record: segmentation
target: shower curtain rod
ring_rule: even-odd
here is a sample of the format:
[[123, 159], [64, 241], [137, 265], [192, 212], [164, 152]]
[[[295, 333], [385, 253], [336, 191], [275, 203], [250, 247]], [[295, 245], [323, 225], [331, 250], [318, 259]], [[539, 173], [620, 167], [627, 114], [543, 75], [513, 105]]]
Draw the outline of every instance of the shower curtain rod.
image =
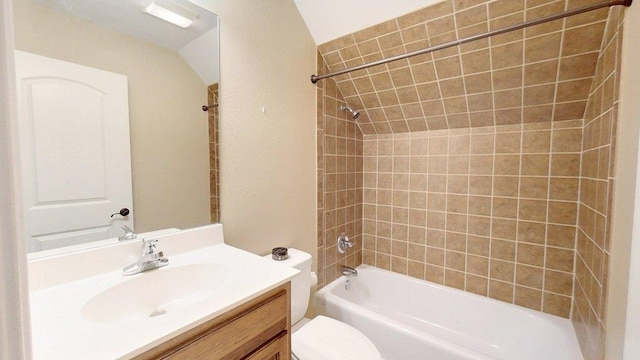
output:
[[608, 7], [621, 5], [627, 7], [631, 6], [633, 0], [620, 0], [616, 1], [610, 1], [598, 4], [583, 7], [548, 16], [520, 24], [499, 29], [457, 40], [420, 50], [368, 63], [325, 74], [315, 75], [311, 75], [311, 82], [315, 84], [319, 80], [383, 64], [419, 55], [421, 55], [448, 48], [474, 41], [514, 31], [568, 17]]

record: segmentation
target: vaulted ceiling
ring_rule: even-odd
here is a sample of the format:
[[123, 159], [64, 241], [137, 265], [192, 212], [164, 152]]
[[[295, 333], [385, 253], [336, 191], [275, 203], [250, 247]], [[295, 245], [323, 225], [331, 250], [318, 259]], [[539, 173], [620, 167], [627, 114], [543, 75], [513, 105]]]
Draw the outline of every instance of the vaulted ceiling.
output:
[[[403, 132], [582, 119], [593, 79], [608, 14], [607, 8], [431, 53], [334, 77], [338, 87], [348, 105], [362, 113], [357, 122], [364, 134], [404, 133]], [[342, 37], [318, 46], [329, 71], [334, 71], [417, 50], [592, 4], [599, 1], [587, 0], [448, 0]]]
[[302, 0], [294, 0], [299, 12], [303, 19], [316, 44], [321, 44], [394, 18], [440, 2], [445, 0], [404, 0], [400, 1], [380, 0]]

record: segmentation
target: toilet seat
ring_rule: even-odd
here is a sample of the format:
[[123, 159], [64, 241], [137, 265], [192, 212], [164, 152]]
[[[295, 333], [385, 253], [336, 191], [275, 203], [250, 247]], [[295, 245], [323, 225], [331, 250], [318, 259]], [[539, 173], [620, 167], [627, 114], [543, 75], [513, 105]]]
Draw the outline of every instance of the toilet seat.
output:
[[356, 329], [342, 322], [323, 316], [317, 316], [297, 331], [292, 334], [292, 349], [296, 356], [302, 360], [381, 360], [381, 356], [374, 344], [364, 335]]

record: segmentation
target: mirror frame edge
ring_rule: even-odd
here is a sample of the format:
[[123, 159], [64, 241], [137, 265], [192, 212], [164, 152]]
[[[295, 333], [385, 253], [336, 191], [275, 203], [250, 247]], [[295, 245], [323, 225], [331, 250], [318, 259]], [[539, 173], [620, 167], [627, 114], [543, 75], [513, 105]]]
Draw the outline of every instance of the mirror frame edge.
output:
[[0, 211], [0, 228], [4, 234], [0, 247], [2, 249], [0, 265], [0, 313], [11, 313], [15, 315], [0, 322], [0, 354], [3, 358], [28, 359], [32, 358], [31, 343], [29, 297], [26, 245], [21, 240], [23, 220], [20, 215], [22, 204], [17, 194], [21, 185], [19, 172], [14, 168], [18, 158], [15, 144], [12, 140], [16, 134], [17, 110], [17, 87], [15, 81], [15, 72], [13, 56], [14, 48], [13, 0], [0, 0], [0, 28], [0, 51], [2, 55], [0, 73], [6, 76], [0, 77], [0, 91], [9, 96], [3, 96], [0, 105], [0, 112], [3, 117], [0, 133], [0, 147], [4, 147], [0, 153], [0, 165], [8, 176], [0, 178], [0, 186], [3, 202], [10, 205]]

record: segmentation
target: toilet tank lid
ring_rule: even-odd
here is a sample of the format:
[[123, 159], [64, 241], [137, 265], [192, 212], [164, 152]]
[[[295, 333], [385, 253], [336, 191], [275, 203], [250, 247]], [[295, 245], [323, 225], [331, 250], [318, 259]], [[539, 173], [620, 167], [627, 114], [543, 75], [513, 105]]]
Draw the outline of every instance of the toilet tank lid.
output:
[[292, 334], [292, 351], [301, 359], [328, 360], [381, 360], [381, 356], [375, 345], [366, 336], [356, 329], [346, 324], [334, 319], [323, 316], [318, 316]]
[[[303, 251], [293, 248], [288, 248], [288, 259], [280, 261], [273, 260], [274, 262], [295, 268], [301, 266], [305, 265], [311, 262], [311, 255]], [[263, 256], [267, 258], [271, 259], [271, 254]]]

